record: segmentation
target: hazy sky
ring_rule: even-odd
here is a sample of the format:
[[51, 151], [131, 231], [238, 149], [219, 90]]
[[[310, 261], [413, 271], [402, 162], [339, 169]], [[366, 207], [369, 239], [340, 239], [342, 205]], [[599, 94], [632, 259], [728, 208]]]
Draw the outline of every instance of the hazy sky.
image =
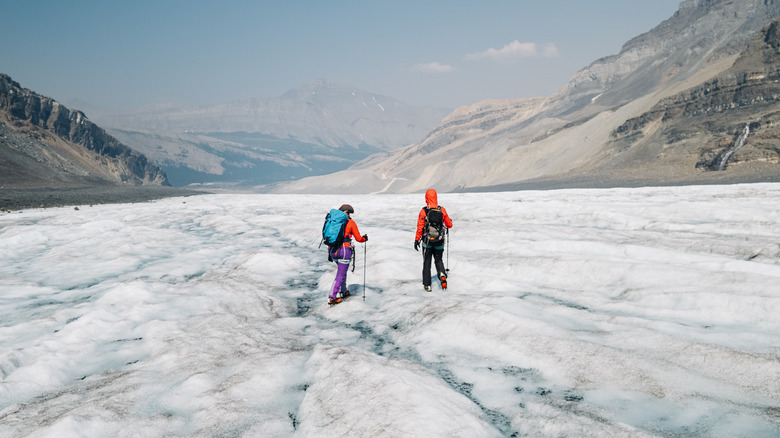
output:
[[125, 109], [154, 103], [213, 104], [256, 97], [270, 98], [315, 79], [325, 79], [414, 104], [454, 108], [488, 98], [507, 98], [552, 95], [579, 70], [599, 58], [618, 53], [622, 45], [631, 38], [651, 29], [676, 13], [680, 0], [526, 0], [448, 1], [433, 0], [357, 1], [233, 1], [175, 0], [91, 1], [4, 0], [0, 30], [0, 69], [25, 87], [58, 100], [80, 99], [106, 108]]

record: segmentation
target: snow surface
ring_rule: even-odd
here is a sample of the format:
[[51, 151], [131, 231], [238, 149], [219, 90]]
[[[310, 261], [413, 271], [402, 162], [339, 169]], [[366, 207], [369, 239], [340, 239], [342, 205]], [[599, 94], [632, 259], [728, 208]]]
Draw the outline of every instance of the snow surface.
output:
[[[509, 436], [554, 437], [611, 436], [780, 437], [780, 185], [754, 185], [465, 194], [439, 194], [454, 221], [448, 254], [449, 290], [424, 293], [420, 281], [421, 255], [412, 248], [415, 220], [424, 195], [208, 195], [134, 204], [33, 210], [0, 215], [0, 437], [147, 436], [476, 437]], [[356, 208], [355, 220], [370, 241], [356, 245], [357, 263], [348, 280], [354, 297], [332, 308], [325, 301], [336, 270], [317, 243], [326, 211], [347, 201]]]

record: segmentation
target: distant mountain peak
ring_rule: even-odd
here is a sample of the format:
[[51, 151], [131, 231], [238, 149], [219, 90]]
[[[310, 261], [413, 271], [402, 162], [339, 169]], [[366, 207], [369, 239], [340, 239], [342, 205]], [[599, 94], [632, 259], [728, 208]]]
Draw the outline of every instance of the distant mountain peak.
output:
[[[382, 102], [391, 103], [396, 107], [412, 107], [390, 97], [364, 91], [351, 85], [333, 82], [325, 79], [317, 79], [294, 89], [288, 90], [278, 99], [285, 100], [307, 102], [311, 102], [326, 106], [335, 104], [339, 105], [350, 102], [358, 104], [373, 102]], [[442, 111], [441, 116], [446, 115]]]
[[318, 79], [291, 90], [276, 98], [254, 98], [217, 105], [193, 107], [180, 106], [148, 111], [136, 111], [125, 114], [95, 114], [93, 118], [109, 128], [177, 132], [247, 132], [271, 135], [280, 138], [294, 138], [300, 141], [331, 147], [369, 145], [380, 149], [391, 150], [411, 144], [419, 140], [436, 127], [449, 110], [445, 109], [409, 105], [392, 98], [364, 91], [352, 86], [332, 82], [324, 79]]
[[332, 90], [336, 90], [340, 91], [348, 87], [334, 83], [324, 79], [317, 79], [314, 80], [287, 91], [280, 96], [280, 99], [305, 99], [314, 94], [325, 92], [332, 92]]

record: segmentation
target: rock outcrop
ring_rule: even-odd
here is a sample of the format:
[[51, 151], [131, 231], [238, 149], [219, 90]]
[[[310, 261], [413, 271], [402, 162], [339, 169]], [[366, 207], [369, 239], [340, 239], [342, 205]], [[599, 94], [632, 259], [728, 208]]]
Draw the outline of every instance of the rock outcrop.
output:
[[717, 78], [662, 100], [646, 113], [628, 120], [612, 133], [610, 156], [600, 167], [608, 167], [615, 161], [640, 161], [639, 150], [654, 150], [656, 155], [642, 159], [661, 165], [672, 157], [687, 156], [688, 166], [707, 171], [722, 171], [731, 166], [744, 166], [780, 163], [780, 64], [780, 20], [775, 20], [754, 38], [729, 69]]
[[99, 184], [169, 185], [164, 171], [148, 161], [145, 156], [124, 145], [93, 123], [81, 111], [72, 111], [54, 100], [24, 88], [5, 74], [0, 74], [0, 171], [0, 187], [75, 187]]

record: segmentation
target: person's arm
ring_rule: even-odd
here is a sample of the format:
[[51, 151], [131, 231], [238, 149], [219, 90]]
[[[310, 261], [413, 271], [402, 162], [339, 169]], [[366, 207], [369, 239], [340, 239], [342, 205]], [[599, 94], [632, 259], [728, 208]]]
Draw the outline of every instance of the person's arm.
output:
[[417, 227], [415, 238], [415, 241], [419, 241], [422, 237], [425, 223], [426, 215], [425, 209], [423, 208], [420, 212], [418, 216]]
[[448, 228], [452, 228], [453, 227], [453, 223], [446, 210], [444, 207], [441, 207], [443, 218], [444, 225]]
[[367, 235], [361, 235], [355, 221], [350, 219], [347, 224], [345, 231], [345, 237], [350, 237], [350, 236], [354, 237], [357, 242], [365, 242], [367, 239]]

